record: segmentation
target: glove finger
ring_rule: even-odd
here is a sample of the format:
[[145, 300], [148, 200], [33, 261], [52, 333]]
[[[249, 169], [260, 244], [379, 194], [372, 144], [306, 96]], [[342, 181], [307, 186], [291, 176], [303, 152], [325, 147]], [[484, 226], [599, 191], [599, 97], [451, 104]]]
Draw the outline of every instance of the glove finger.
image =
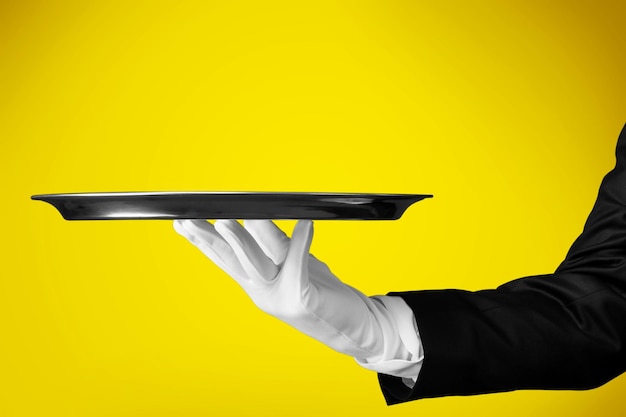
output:
[[308, 268], [309, 252], [312, 241], [313, 231], [313, 222], [310, 220], [299, 220], [294, 229], [292, 236], [291, 241], [281, 274], [281, 279], [286, 280], [285, 285], [289, 282], [296, 286], [296, 290], [301, 290], [307, 285], [308, 279]]
[[289, 248], [290, 240], [288, 236], [274, 223], [270, 220], [244, 220], [244, 227], [251, 234], [268, 257], [277, 265], [283, 264]]
[[234, 220], [218, 220], [215, 224], [215, 229], [228, 243], [237, 256], [241, 265], [246, 272], [250, 280], [254, 282], [271, 282], [277, 276], [279, 269], [263, 251], [250, 233]]
[[230, 246], [215, 229], [213, 225], [203, 220], [174, 220], [174, 229], [181, 235], [185, 237], [213, 262], [225, 272], [237, 281], [241, 282], [246, 279], [246, 274], [241, 265], [235, 253]]

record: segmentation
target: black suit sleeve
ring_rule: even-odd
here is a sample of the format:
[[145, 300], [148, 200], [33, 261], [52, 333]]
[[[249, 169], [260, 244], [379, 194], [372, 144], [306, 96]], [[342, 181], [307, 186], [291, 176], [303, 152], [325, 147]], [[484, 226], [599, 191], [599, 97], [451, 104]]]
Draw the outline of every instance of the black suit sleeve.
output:
[[626, 370], [626, 125], [618, 139], [616, 167], [604, 178], [595, 204], [582, 233], [574, 243], [563, 262], [553, 274], [521, 278], [491, 290], [474, 292], [451, 290], [390, 293], [404, 299], [414, 312], [424, 349], [425, 360], [415, 387], [410, 389], [398, 378], [379, 373], [379, 381], [387, 403], [392, 404], [421, 398], [454, 395], [467, 395], [525, 389], [587, 389], [596, 387], [612, 379]]

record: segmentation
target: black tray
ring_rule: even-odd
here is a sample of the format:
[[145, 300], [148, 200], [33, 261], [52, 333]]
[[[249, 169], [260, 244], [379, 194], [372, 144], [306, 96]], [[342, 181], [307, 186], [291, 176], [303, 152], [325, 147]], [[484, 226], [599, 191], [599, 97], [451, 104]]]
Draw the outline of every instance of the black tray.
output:
[[112, 220], [135, 219], [308, 219], [394, 220], [400, 218], [409, 205], [433, 195], [415, 194], [359, 194], [355, 193], [225, 192], [118, 192], [114, 193], [34, 194], [31, 199], [48, 202], [56, 208], [66, 220]]

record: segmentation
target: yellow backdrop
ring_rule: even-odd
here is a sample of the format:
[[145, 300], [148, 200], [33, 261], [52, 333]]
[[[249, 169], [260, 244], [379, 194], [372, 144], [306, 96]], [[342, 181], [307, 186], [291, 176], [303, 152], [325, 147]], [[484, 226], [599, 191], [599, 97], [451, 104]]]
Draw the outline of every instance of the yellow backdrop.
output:
[[[317, 416], [374, 415], [551, 416], [626, 415], [624, 376], [590, 392], [519, 392], [462, 398], [430, 399], [387, 408], [373, 373], [257, 310], [236, 284], [174, 231], [170, 221], [66, 222], [51, 206], [28, 199], [33, 193], [174, 190], [221, 190], [433, 193], [436, 198], [416, 204], [394, 222], [317, 221], [312, 251], [340, 277], [370, 295], [396, 290], [445, 288], [488, 289], [514, 278], [553, 271], [582, 228], [603, 175], [612, 167], [615, 140], [626, 119], [625, 7], [623, 1], [436, 2], [396, 1], [235, 2], [215, 1], [12, 1], [0, 2], [0, 120], [3, 236], [0, 281], [0, 416], [197, 416], [204, 415]], [[279, 223], [290, 233], [294, 222]]]

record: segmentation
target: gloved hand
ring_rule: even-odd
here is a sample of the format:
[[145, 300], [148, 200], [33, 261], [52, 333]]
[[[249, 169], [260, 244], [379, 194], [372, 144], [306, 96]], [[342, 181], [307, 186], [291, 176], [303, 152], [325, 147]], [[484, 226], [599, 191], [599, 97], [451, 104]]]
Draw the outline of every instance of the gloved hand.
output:
[[214, 225], [204, 220], [176, 220], [174, 226], [177, 232], [184, 236], [214, 262], [239, 283], [258, 307], [338, 351], [360, 359], [375, 361], [383, 356], [394, 357], [390, 349], [403, 349], [400, 343], [385, 343], [385, 340], [399, 340], [393, 319], [380, 300], [369, 298], [360, 292], [338, 280], [326, 265], [309, 254], [313, 232], [312, 220], [298, 221], [291, 240], [270, 220], [246, 220], [243, 227], [234, 220], [217, 220]]

